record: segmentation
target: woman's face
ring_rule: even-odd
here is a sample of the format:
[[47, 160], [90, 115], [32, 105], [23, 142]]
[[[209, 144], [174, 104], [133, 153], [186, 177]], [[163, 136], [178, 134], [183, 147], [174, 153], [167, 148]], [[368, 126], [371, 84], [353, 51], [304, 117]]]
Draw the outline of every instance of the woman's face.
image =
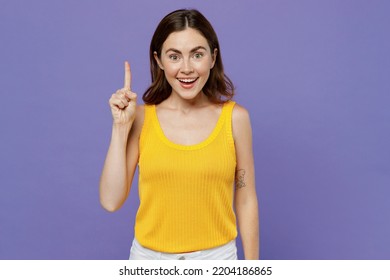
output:
[[160, 59], [155, 52], [155, 57], [160, 68], [164, 71], [166, 79], [172, 88], [172, 94], [175, 94], [184, 99], [189, 100], [193, 99], [201, 92], [209, 77], [210, 71], [214, 65], [217, 52], [216, 48], [212, 53], [205, 37], [203, 37], [197, 30], [190, 28], [184, 29], [186, 30], [171, 33], [163, 44]]

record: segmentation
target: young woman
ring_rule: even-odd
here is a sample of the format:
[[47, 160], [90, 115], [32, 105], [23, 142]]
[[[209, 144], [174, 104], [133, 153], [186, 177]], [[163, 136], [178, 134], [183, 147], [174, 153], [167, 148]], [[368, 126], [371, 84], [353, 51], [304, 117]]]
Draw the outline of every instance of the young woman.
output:
[[124, 87], [116, 91], [109, 100], [113, 118], [112, 136], [100, 181], [100, 201], [106, 210], [115, 211], [121, 207], [128, 195], [137, 164], [139, 168], [139, 189], [140, 203], [135, 222], [135, 237], [131, 248], [130, 259], [237, 259], [235, 240], [237, 236], [236, 217], [243, 245], [245, 259], [259, 259], [258, 207], [255, 186], [255, 179], [250, 119], [247, 110], [232, 101], [234, 85], [224, 73], [218, 39], [211, 25], [201, 13], [195, 10], [178, 10], [169, 14], [160, 22], [151, 41], [150, 56], [152, 83], [143, 96], [144, 106], [136, 104], [137, 95], [131, 90], [131, 73], [129, 64], [125, 61], [125, 76]]

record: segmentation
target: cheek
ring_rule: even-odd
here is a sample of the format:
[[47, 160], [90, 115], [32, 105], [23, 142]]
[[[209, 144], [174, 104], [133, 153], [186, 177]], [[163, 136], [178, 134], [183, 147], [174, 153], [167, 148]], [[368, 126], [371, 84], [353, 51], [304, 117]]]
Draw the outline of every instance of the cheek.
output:
[[179, 70], [179, 69], [180, 68], [175, 65], [168, 65], [164, 67], [165, 78], [166, 77], [168, 79], [176, 78], [177, 74]]
[[211, 59], [206, 59], [208, 60], [203, 61], [200, 63], [199, 63], [197, 68], [199, 73], [206, 74], [210, 72], [212, 68], [213, 64]]
[[198, 74], [204, 76], [209, 76], [211, 69], [210, 70], [211, 65], [207, 64], [202, 64], [197, 70]]

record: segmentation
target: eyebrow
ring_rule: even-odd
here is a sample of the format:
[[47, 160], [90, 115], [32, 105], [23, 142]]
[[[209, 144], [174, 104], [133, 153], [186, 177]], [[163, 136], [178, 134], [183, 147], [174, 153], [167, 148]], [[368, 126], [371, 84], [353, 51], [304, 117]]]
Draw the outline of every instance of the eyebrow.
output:
[[[206, 51], [207, 51], [205, 47], [201, 46], [198, 46], [192, 49], [191, 50], [190, 52], [192, 53], [197, 51], [201, 49], [205, 50]], [[182, 52], [178, 50], [173, 48], [169, 48], [165, 53], [168, 53], [170, 51], [176, 52], [177, 53], [182, 54]]]

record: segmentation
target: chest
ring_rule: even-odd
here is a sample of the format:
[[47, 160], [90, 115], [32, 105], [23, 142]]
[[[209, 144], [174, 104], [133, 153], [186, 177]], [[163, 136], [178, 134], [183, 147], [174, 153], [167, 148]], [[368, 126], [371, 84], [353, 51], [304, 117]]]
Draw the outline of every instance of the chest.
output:
[[210, 110], [196, 112], [189, 114], [184, 114], [182, 113], [165, 111], [157, 113], [158, 122], [166, 138], [175, 144], [186, 145], [194, 145], [204, 141], [212, 134], [218, 123], [220, 118], [220, 112], [217, 110]]

